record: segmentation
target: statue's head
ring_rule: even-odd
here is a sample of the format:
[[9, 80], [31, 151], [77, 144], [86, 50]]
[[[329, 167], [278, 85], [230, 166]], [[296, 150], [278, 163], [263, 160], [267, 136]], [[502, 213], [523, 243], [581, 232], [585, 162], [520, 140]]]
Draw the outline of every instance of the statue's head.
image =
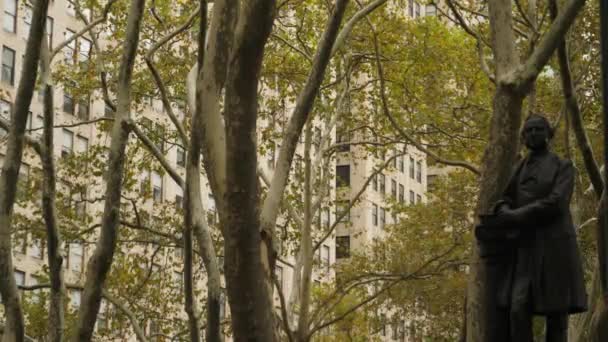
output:
[[532, 114], [526, 118], [522, 131], [522, 140], [527, 148], [532, 151], [538, 151], [546, 149], [550, 140], [552, 139], [554, 133], [551, 125], [545, 116], [538, 114]]

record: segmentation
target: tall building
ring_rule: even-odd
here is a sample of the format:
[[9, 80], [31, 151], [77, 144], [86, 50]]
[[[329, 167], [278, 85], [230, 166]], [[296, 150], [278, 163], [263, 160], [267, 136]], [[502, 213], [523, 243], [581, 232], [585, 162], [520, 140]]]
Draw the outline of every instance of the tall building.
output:
[[[334, 280], [333, 265], [337, 261], [346, 260], [352, 251], [360, 249], [375, 238], [383, 238], [384, 226], [399, 220], [389, 212], [387, 200], [391, 198], [404, 203], [424, 203], [426, 195], [426, 163], [424, 154], [409, 146], [406, 150], [394, 150], [399, 156], [394, 158], [389, 167], [378, 173], [334, 233], [317, 250], [313, 284]], [[102, 125], [86, 122], [112, 116], [111, 111], [101, 98], [99, 90], [83, 95], [75, 81], [55, 86], [55, 146], [54, 155], [62, 163], [68, 163], [72, 156], [104, 151], [109, 145], [109, 138]], [[0, 116], [10, 121], [17, 88], [20, 78], [26, 41], [31, 23], [31, 7], [17, 0], [3, 0], [0, 36], [2, 69], [0, 76]], [[319, 213], [319, 226], [328, 227], [383, 161], [391, 155], [370, 157], [359, 146], [344, 144], [331, 167], [335, 173], [331, 186], [329, 203], [336, 202], [335, 210], [324, 210]], [[78, 223], [78, 229], [93, 227], [99, 220], [104, 202], [99, 198], [105, 189], [100, 175], [95, 176], [96, 180], [85, 170], [72, 170], [58, 174], [58, 201], [71, 221]], [[178, 211], [183, 202], [183, 190], [164, 172], [149, 166], [142, 167], [128, 195], [134, 198], [145, 195], [150, 198], [139, 203], [150, 216], [136, 218], [140, 226], [160, 224], [160, 215], [168, 206]], [[143, 100], [133, 111], [134, 118], [144, 130], [154, 136], [158, 147], [181, 176], [185, 177], [185, 150], [165, 127], [172, 127], [158, 98], [142, 96]], [[18, 285], [26, 286], [38, 284], [46, 264], [45, 237], [43, 228], [14, 233], [14, 274]], [[142, 272], [153, 273], [162, 270], [169, 274], [168, 282], [178, 285], [182, 276], [180, 267], [181, 247], [176, 243], [157, 254], [149, 241], [143, 243], [126, 243], [120, 248], [127, 257], [131, 254], [146, 256], [138, 264]], [[77, 17], [74, 2], [67, 0], [50, 1], [46, 28], [49, 45], [53, 49], [85, 26]], [[84, 240], [71, 228], [64, 235], [65, 278], [67, 284], [83, 284], [85, 266], [95, 247], [95, 240]], [[87, 65], [94, 51], [92, 38], [86, 33], [64, 47], [54, 59], [53, 68], [81, 68]], [[41, 169], [38, 156], [29, 149], [24, 155], [20, 173], [20, 188], [36, 188], [36, 179], [40, 179]], [[275, 272], [286, 298], [291, 296], [294, 256], [286, 252], [276, 266]], [[38, 139], [42, 133], [42, 94], [37, 90], [32, 101], [27, 126], [27, 133]], [[30, 205], [17, 205], [15, 211], [23, 217], [37, 218], [31, 222], [18, 222], [17, 225], [42, 224], [40, 213], [35, 201]], [[100, 334], [107, 328], [114, 311], [110, 303], [104, 300], [96, 328]], [[214, 201], [208, 186], [204, 184], [202, 190], [209, 223], [214, 224], [217, 220]], [[432, 8], [410, 0], [408, 6], [409, 16], [434, 15]], [[160, 332], [162, 327], [157, 318], [148, 318], [139, 323], [150, 337]], [[260, 163], [269, 174], [273, 172], [278, 147], [261, 158]], [[82, 291], [71, 288], [68, 292], [71, 309], [78, 308]], [[117, 45], [109, 35], [101, 35], [100, 45]], [[176, 103], [175, 112], [183, 119], [183, 107]], [[3, 155], [5, 147], [0, 137], [0, 161]], [[223, 299], [222, 316], [227, 314], [227, 302]], [[280, 307], [279, 294], [275, 293], [275, 307]], [[198, 279], [200, 290], [204, 288], [204, 277]], [[302, 156], [304, 146], [301, 142], [297, 151]], [[132, 136], [129, 146], [134, 146], [137, 140]], [[279, 224], [285, 223], [287, 217], [280, 217]], [[5, 137], [6, 131], [0, 129], [0, 136]], [[149, 46], [150, 42], [143, 40], [142, 46]], [[88, 163], [104, 163], [90, 159]], [[317, 148], [314, 153], [322, 153], [322, 149]], [[338, 142], [349, 142], [338, 137]], [[384, 340], [391, 340], [387, 333]]]

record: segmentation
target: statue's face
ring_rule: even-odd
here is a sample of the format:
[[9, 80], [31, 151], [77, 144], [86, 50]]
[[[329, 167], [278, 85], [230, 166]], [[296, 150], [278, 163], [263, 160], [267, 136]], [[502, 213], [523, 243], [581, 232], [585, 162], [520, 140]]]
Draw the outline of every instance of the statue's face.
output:
[[546, 148], [550, 136], [549, 129], [545, 121], [540, 118], [534, 118], [534, 117], [526, 121], [524, 125], [523, 132], [524, 142], [527, 148], [531, 150], [541, 150]]

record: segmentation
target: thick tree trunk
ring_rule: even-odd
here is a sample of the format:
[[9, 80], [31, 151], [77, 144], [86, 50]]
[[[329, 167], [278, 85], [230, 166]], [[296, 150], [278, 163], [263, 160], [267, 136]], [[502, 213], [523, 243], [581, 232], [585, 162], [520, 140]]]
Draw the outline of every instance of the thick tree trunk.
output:
[[[489, 146], [484, 153], [482, 175], [476, 213], [486, 213], [499, 198], [500, 194], [505, 187], [511, 172], [510, 165], [514, 165], [519, 144], [513, 142], [519, 141], [518, 131], [521, 119], [523, 95], [515, 93], [509, 88], [499, 86], [494, 97], [493, 106], [494, 113], [491, 124]], [[497, 285], [492, 282], [495, 277], [492, 269], [487, 267], [479, 257], [476, 244], [473, 249], [473, 261], [468, 285], [467, 320], [467, 341], [476, 341], [487, 342], [498, 340], [506, 331], [507, 325], [503, 325], [497, 329], [488, 330], [488, 325], [497, 325], [505, 319], [496, 308], [495, 294]]]
[[95, 251], [87, 265], [86, 280], [75, 333], [73, 340], [81, 342], [91, 340], [101, 302], [104, 283], [111, 267], [116, 246], [119, 222], [119, 214], [126, 147], [130, 130], [128, 122], [130, 114], [131, 96], [131, 82], [134, 64], [139, 38], [140, 27], [143, 16], [145, 0], [132, 0], [130, 5], [124, 47], [118, 79], [118, 104], [111, 136], [110, 152], [106, 177], [105, 203], [100, 236]]
[[3, 342], [23, 341], [25, 332], [22, 312], [19, 295], [14, 277], [12, 255], [11, 226], [19, 173], [23, 152], [25, 129], [29, 108], [33, 94], [38, 71], [38, 66], [48, 7], [48, 0], [38, 0], [34, 5], [31, 28], [26, 46], [26, 51], [21, 72], [21, 76], [15, 99], [13, 122], [9, 131], [5, 158], [0, 177], [0, 292], [5, 311], [6, 322], [2, 338]]
[[225, 229], [225, 275], [235, 341], [251, 341], [268, 342], [275, 341], [273, 311], [269, 273], [262, 260], [268, 257], [261, 253], [259, 190], [257, 174], [257, 145], [256, 132], [258, 83], [265, 45], [271, 30], [275, 12], [275, 0], [251, 0], [241, 3], [241, 16], [237, 25], [234, 50], [232, 54], [226, 86], [225, 106], [226, 138], [226, 187], [225, 204], [221, 208], [225, 212], [223, 225]]

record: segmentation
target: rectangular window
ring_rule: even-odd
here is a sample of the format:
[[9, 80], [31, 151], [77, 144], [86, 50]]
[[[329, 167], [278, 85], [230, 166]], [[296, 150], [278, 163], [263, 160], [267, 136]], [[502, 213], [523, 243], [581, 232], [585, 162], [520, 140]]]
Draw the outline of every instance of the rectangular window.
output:
[[19, 270], [15, 270], [14, 273], [15, 281], [18, 287], [19, 286], [25, 286], [25, 272]]
[[275, 275], [277, 282], [279, 285], [282, 290], [283, 288], [283, 270], [282, 266], [276, 265], [275, 266]]
[[[65, 62], [69, 64], [73, 64], [75, 59], [76, 45], [76, 39], [69, 41], [69, 43], [64, 48], [64, 52]], [[68, 29], [64, 34], [65, 35], [64, 40], [66, 41], [68, 40], [75, 35], [75, 32]]]
[[183, 207], [183, 189], [179, 186], [175, 188], [176, 195], [175, 196], [175, 203], [177, 208], [182, 209]]
[[73, 153], [74, 139], [74, 134], [70, 131], [66, 129], [63, 129], [63, 132], [62, 137], [63, 135], [62, 144], [62, 150], [61, 155], [62, 157], [66, 157], [71, 154]]
[[349, 206], [350, 202], [347, 200], [341, 200], [343, 201], [338, 201], [336, 205], [336, 217], [340, 217], [344, 213], [346, 213], [342, 219], [339, 221], [344, 223], [346, 222], [350, 222], [350, 210]]
[[71, 93], [70, 94], [70, 89], [66, 88], [64, 88], [63, 97], [63, 106], [62, 108], [64, 112], [74, 116], [75, 113], [75, 105], [74, 100]]
[[402, 203], [404, 202], [404, 198], [405, 194], [404, 186], [401, 184], [399, 184], [399, 202]]
[[384, 194], [386, 193], [385, 176], [384, 174], [380, 173], [378, 175], [378, 181], [379, 185], [378, 185], [380, 194], [381, 193]]
[[339, 126], [338, 126], [336, 130], [336, 143], [341, 145], [337, 148], [338, 153], [339, 152], [345, 152], [350, 151], [350, 144], [348, 144], [350, 141], [350, 135], [347, 128]]
[[29, 255], [35, 258], [39, 259], [43, 259], [44, 251], [44, 241], [42, 238], [36, 237], [32, 237], [32, 243], [29, 249]]
[[80, 37], [78, 40], [78, 61], [81, 62], [86, 63], [88, 62], [90, 58], [91, 48], [92, 45], [90, 40], [86, 39], [87, 38]]
[[397, 197], [397, 183], [395, 179], [391, 179], [391, 195], [393, 199], [396, 199]]
[[408, 0], [408, 8], [409, 16], [413, 18], [414, 16], [414, 0]]
[[178, 146], [177, 145], [176, 154], [176, 163], [178, 166], [185, 167], [186, 161], [186, 154], [184, 149]]
[[380, 207], [379, 210], [379, 224], [381, 228], [385, 228], [384, 227], [386, 223], [386, 212], [384, 208]]
[[90, 109], [89, 111], [90, 105], [90, 101], [88, 97], [88, 95], [86, 98], [79, 101], [78, 104], [78, 118], [81, 120], [89, 120], [90, 114]]
[[415, 194], [411, 189], [409, 193], [410, 194], [409, 203], [413, 205], [414, 203], [415, 205]]
[[329, 229], [330, 225], [330, 213], [329, 209], [324, 209], [322, 215], [322, 227], [325, 229]]
[[372, 223], [375, 227], [376, 226], [378, 225], [378, 205], [376, 204], [372, 204]]
[[322, 245], [321, 248], [321, 266], [329, 271], [330, 263], [330, 247], [325, 245]]
[[48, 17], [47, 15], [46, 28], [46, 32], [48, 40], [48, 45], [49, 49], [51, 49], [53, 45], [53, 36], [54, 24], [54, 20], [52, 17]]
[[404, 160], [404, 156], [399, 156], [398, 159], [399, 171], [402, 173], [406, 172], [404, 170], [404, 164], [405, 164]]
[[75, 6], [74, 1], [72, 0], [67, 0], [67, 6], [66, 10], [69, 15], [74, 16], [76, 15]]
[[3, 48], [2, 61], [2, 65], [1, 78], [2, 82], [10, 85], [14, 85], [15, 63], [15, 51], [5, 46]]
[[417, 161], [416, 164], [417, 169], [416, 172], [416, 179], [420, 184], [422, 181], [422, 166], [421, 161]]
[[29, 32], [31, 27], [32, 17], [33, 12], [31, 7], [30, 6], [26, 6], [24, 7], [23, 16], [23, 23], [24, 23], [22, 32], [21, 33], [23, 39], [27, 40], [29, 36]]
[[415, 17], [418, 18], [421, 16], [420, 8], [420, 4], [417, 2], [415, 2]]
[[69, 291], [70, 303], [73, 308], [79, 308], [81, 303], [81, 300], [82, 290], [76, 289], [72, 289], [70, 290]]
[[409, 159], [409, 175], [411, 179], [414, 179], [415, 177], [415, 162], [413, 158], [411, 156]]
[[350, 256], [350, 236], [337, 236], [336, 239], [336, 259], [347, 258], [351, 257]]
[[76, 141], [76, 152], [82, 154], [87, 153], [88, 149], [89, 143], [88, 139], [79, 135], [78, 134]]
[[0, 115], [6, 120], [11, 121], [12, 119], [12, 105], [10, 102], [0, 99]]
[[17, 10], [18, 4], [17, 0], [4, 0], [4, 8], [3, 25], [3, 29], [7, 32], [14, 33], [16, 32], [17, 16]]
[[77, 272], [82, 272], [83, 259], [84, 255], [83, 244], [80, 242], [69, 243], [68, 265], [70, 269]]
[[350, 165], [340, 165], [336, 166], [336, 186], [337, 188], [342, 187], [346, 187], [350, 186]]
[[162, 186], [163, 184], [161, 175], [153, 171], [152, 174], [152, 180], [153, 200], [156, 204], [162, 202]]
[[[375, 173], [372, 177], [371, 184], [372, 182], [372, 187], [374, 191], [378, 191], [378, 175], [376, 174]], [[374, 170], [373, 172], [375, 172]]]

